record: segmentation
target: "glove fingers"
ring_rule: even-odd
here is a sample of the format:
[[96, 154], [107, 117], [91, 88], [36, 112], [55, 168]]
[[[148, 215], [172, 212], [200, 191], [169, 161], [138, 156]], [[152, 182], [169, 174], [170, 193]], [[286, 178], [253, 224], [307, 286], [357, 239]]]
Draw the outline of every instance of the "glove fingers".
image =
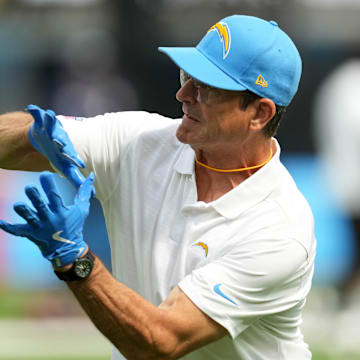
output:
[[47, 110], [44, 115], [44, 122], [45, 128], [47, 132], [51, 139], [53, 136], [53, 132], [57, 125], [58, 121], [54, 112], [50, 110]]
[[10, 224], [4, 221], [0, 220], [0, 228], [6, 232], [16, 236], [26, 237], [28, 234], [28, 225], [26, 224]]
[[50, 211], [50, 210], [47, 204], [35, 186], [30, 185], [25, 187], [25, 192], [28, 197], [37, 211], [40, 219], [48, 219]]
[[56, 144], [56, 147], [57, 145], [59, 149], [61, 149], [66, 145], [61, 141], [62, 140], [58, 138], [54, 138], [53, 137], [52, 142]]
[[[48, 115], [49, 116], [50, 116], [56, 119], [57, 121], [56, 116], [56, 115], [54, 111], [50, 109], [47, 109], [46, 112]], [[59, 124], [62, 128], [62, 125], [59, 121]]]
[[77, 188], [78, 188], [82, 185], [85, 180], [84, 176], [82, 174], [78, 168], [78, 167], [75, 166], [71, 164], [69, 166], [64, 169], [63, 168], [63, 173], [70, 182]]
[[91, 198], [95, 193], [95, 190], [93, 185], [94, 183], [94, 179], [95, 177], [93, 173], [91, 173], [80, 187], [75, 198], [75, 204], [76, 204], [82, 208], [83, 210], [88, 211], [89, 206], [90, 204], [89, 202]]
[[43, 172], [40, 176], [40, 182], [45, 193], [48, 198], [49, 202], [49, 206], [52, 211], [56, 212], [65, 207], [62, 200], [61, 196], [55, 181], [55, 177], [56, 175], [49, 172]]
[[74, 148], [67, 134], [63, 128], [61, 123], [58, 120], [54, 112], [50, 110], [47, 110], [45, 118], [45, 124], [46, 130], [51, 138], [53, 143], [55, 143], [64, 158], [65, 161], [69, 161], [78, 167], [85, 168], [85, 165]]
[[66, 133], [63, 129], [61, 122], [56, 118], [56, 113], [51, 110], [46, 110], [44, 122], [44, 125], [47, 133], [52, 142], [58, 147], [60, 151], [66, 144], [68, 139], [62, 134], [66, 134]]
[[27, 111], [33, 116], [36, 126], [43, 127], [44, 125], [44, 119], [45, 111], [39, 107], [35, 105], [28, 105], [26, 108]]
[[27, 223], [35, 227], [38, 227], [40, 221], [37, 215], [27, 204], [23, 203], [15, 203], [14, 205], [14, 209], [17, 214], [27, 221]]
[[85, 168], [85, 164], [76, 152], [67, 145], [69, 144], [67, 144], [62, 148], [61, 153], [61, 154], [64, 158], [64, 159], [69, 161], [75, 165], [76, 166], [81, 168]]

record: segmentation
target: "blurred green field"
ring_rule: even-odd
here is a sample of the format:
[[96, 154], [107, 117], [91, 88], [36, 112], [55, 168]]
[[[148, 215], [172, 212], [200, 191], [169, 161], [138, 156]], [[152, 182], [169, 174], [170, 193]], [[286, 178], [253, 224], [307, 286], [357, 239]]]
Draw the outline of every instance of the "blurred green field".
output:
[[338, 353], [332, 355], [328, 355], [320, 352], [313, 352], [313, 356], [312, 360], [359, 360], [360, 358], [360, 354]]

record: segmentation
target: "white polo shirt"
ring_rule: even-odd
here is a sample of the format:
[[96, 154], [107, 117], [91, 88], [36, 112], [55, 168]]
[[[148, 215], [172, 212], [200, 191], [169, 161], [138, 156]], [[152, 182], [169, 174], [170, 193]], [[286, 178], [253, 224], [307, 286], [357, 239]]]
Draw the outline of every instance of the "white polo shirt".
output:
[[[175, 134], [179, 121], [144, 112], [122, 112], [76, 121], [70, 118], [59, 117], [81, 157], [87, 165], [86, 172], [94, 171], [96, 178], [96, 191], [103, 208], [112, 251], [113, 274], [119, 280], [157, 306], [166, 298], [173, 287], [178, 285], [197, 307], [228, 330], [229, 335], [188, 355], [183, 359], [254, 360], [300, 360], [311, 359], [311, 355], [300, 331], [301, 311], [310, 288], [314, 265], [315, 245], [313, 217], [310, 208], [279, 159], [280, 150], [279, 145], [271, 161], [241, 184], [214, 202], [206, 203], [197, 200], [193, 149], [177, 140]], [[113, 359], [124, 359], [118, 351], [114, 350]]]

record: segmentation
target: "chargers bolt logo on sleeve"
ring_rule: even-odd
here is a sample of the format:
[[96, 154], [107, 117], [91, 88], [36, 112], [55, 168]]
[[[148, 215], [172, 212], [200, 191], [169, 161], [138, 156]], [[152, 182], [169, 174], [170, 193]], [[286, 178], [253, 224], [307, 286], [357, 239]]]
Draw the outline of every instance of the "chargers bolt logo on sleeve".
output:
[[208, 253], [208, 245], [202, 242], [198, 242], [192, 245], [194, 246], [198, 246], [202, 247], [205, 252], [205, 257], [207, 257]]
[[212, 26], [208, 31], [208, 33], [212, 31], [216, 31], [223, 46], [223, 59], [224, 59], [228, 56], [231, 46], [231, 36], [229, 28], [227, 24], [223, 22], [219, 22]]

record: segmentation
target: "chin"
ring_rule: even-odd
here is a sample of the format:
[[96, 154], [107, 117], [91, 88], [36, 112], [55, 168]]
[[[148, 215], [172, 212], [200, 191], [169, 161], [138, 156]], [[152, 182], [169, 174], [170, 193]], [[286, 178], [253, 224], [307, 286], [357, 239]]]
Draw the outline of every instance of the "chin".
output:
[[199, 136], [200, 135], [196, 136], [198, 134], [194, 134], [194, 132], [188, 130], [183, 128], [180, 123], [180, 126], [177, 128], [176, 135], [177, 138], [181, 143], [190, 145], [192, 147], [196, 146], [196, 144], [202, 143], [200, 142], [199, 141]]
[[189, 144], [189, 142], [186, 135], [182, 134], [179, 134], [177, 131], [176, 136], [179, 142], [183, 143], [184, 144]]
[[181, 143], [188, 144], [188, 132], [183, 130], [181, 127], [181, 125], [179, 125], [178, 129], [177, 127], [176, 136], [177, 138]]

